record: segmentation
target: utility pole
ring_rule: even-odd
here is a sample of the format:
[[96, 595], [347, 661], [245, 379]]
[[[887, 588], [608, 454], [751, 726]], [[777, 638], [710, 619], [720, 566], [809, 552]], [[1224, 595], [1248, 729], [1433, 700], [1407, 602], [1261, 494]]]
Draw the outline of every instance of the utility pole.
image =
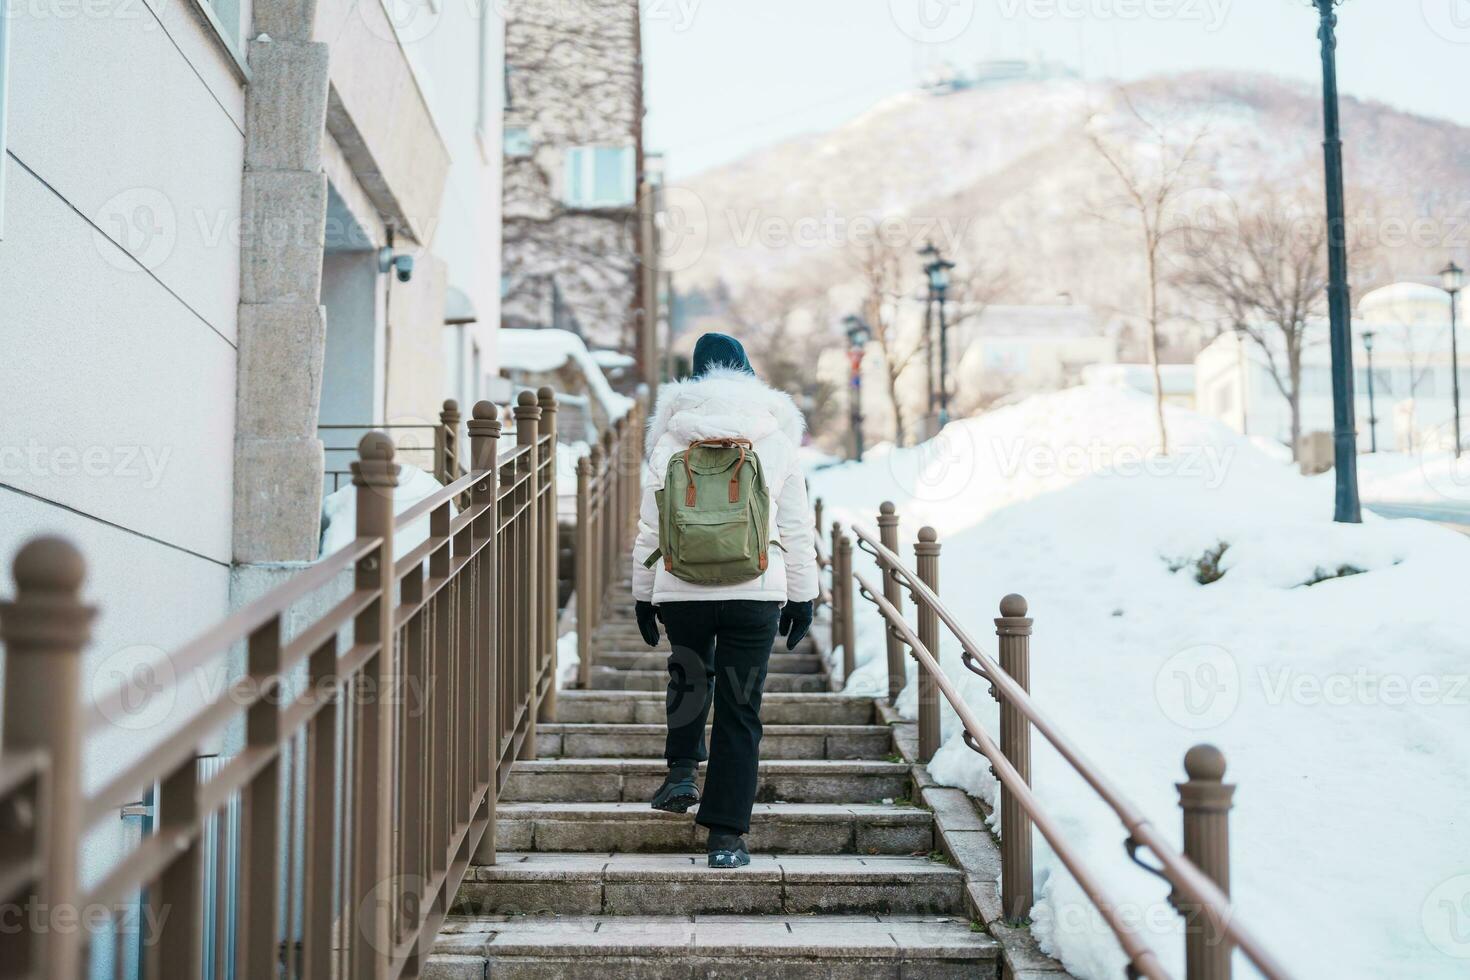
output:
[[1336, 16], [1333, 10], [1342, 0], [1314, 0], [1320, 16], [1319, 36], [1323, 69], [1324, 145], [1329, 264], [1329, 284], [1328, 289], [1334, 422], [1335, 477], [1336, 481], [1335, 521], [1342, 523], [1362, 523], [1356, 464], [1356, 433], [1351, 336], [1351, 306], [1348, 280], [1347, 230], [1336, 63]]
[[1373, 347], [1375, 336], [1374, 331], [1365, 331], [1362, 337], [1367, 359], [1367, 383], [1369, 402], [1370, 453], [1377, 453], [1377, 446], [1376, 428], [1378, 420], [1376, 413], [1375, 384], [1373, 369]]

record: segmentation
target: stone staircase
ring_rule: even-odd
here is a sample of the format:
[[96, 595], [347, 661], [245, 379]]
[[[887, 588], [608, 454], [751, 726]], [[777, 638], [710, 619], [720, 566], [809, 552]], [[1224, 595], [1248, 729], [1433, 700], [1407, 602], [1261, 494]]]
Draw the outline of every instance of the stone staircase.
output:
[[[497, 808], [497, 864], [470, 868], [426, 973], [433, 977], [587, 980], [730, 978], [894, 978], [1001, 977], [1000, 943], [971, 924], [976, 912], [967, 875], [941, 848], [935, 813], [910, 801], [917, 796], [914, 769], [898, 755], [893, 730], [872, 700], [831, 692], [823, 659], [810, 640], [790, 654], [779, 639], [761, 712], [765, 724], [757, 800], [748, 841], [754, 858], [748, 868], [718, 872], [705, 866], [704, 835], [691, 816], [654, 812], [647, 803], [662, 780], [664, 656], [644, 646], [628, 609], [611, 608], [596, 638], [595, 689], [560, 692], [557, 723], [538, 727], [538, 761], [516, 763]], [[611, 596], [627, 596], [626, 586], [613, 585]]]

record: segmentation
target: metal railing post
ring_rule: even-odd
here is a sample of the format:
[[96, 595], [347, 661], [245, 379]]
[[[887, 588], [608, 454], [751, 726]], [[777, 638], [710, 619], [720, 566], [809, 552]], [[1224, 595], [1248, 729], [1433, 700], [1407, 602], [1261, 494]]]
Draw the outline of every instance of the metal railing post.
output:
[[824, 506], [823, 498], [817, 497], [814, 501], [813, 505], [814, 517], [814, 527], [819, 535], [823, 526]]
[[519, 590], [521, 634], [515, 638], [516, 648], [514, 656], [524, 658], [529, 684], [526, 733], [518, 757], [524, 760], [536, 760], [536, 733], [539, 710], [539, 622], [536, 596], [538, 577], [538, 456], [536, 447], [541, 410], [537, 404], [537, 396], [528, 389], [519, 393], [514, 411], [518, 447], [528, 448], [523, 461], [529, 469], [526, 485], [526, 508], [524, 516], [524, 534], [518, 537], [522, 551], [513, 557], [519, 564], [515, 570], [521, 583]]
[[846, 645], [846, 640], [843, 634], [842, 592], [840, 588], [841, 576], [839, 553], [842, 534], [840, 523], [833, 520], [830, 531], [829, 561], [831, 578], [831, 592], [832, 614], [831, 641], [834, 652], [837, 647]]
[[478, 777], [489, 782], [486, 796], [487, 824], [474, 855], [475, 864], [492, 865], [496, 862], [496, 807], [500, 753], [499, 683], [501, 651], [496, 641], [497, 634], [499, 585], [497, 578], [499, 561], [498, 458], [501, 429], [497, 407], [489, 401], [480, 401], [473, 407], [472, 418], [467, 424], [469, 438], [471, 471], [483, 474], [470, 491], [471, 506], [485, 505], [486, 509], [472, 524], [473, 539], [487, 541], [482, 562], [474, 579], [475, 597], [474, 658], [479, 667], [479, 681], [476, 693], [481, 709], [478, 718], [460, 721], [475, 725], [475, 744], [486, 756]]
[[600, 619], [605, 608], [607, 590], [616, 575], [615, 557], [618, 551], [621, 538], [622, 505], [621, 501], [622, 491], [616, 424], [603, 434], [605, 481], [603, 539], [601, 556], [602, 562], [597, 599]]
[[[1176, 784], [1182, 814], [1184, 855], [1228, 896], [1230, 891], [1228, 816], [1235, 787], [1222, 781], [1227, 767], [1223, 754], [1213, 746], [1201, 744], [1190, 749], [1183, 758], [1188, 781]], [[1212, 927], [1200, 907], [1173, 899], [1186, 924], [1186, 980], [1230, 980], [1232, 944]]]
[[[887, 630], [886, 648], [889, 704], [895, 703], [905, 683], [906, 677], [905, 653], [902, 641], [892, 630]], [[882, 545], [896, 554], [899, 548], [898, 537], [899, 518], [893, 502], [883, 502], [877, 520]], [[895, 571], [880, 560], [879, 564], [882, 571], [884, 597], [894, 608], [902, 616], [902, 589]]]
[[609, 503], [608, 473], [603, 445], [599, 442], [593, 446], [590, 454], [591, 498], [593, 513], [592, 525], [589, 531], [589, 565], [591, 589], [588, 601], [591, 621], [589, 632], [594, 632], [602, 621], [606, 539], [606, 524], [609, 518], [608, 509]]
[[[938, 685], [935, 678], [920, 665], [917, 674], [919, 761], [927, 764], [940, 747], [941, 734]], [[916, 557], [916, 574], [937, 596], [940, 547], [935, 529], [926, 526], [920, 529], [914, 549]], [[936, 610], [925, 602], [917, 600], [918, 638], [939, 663], [940, 657], [939, 617]]]
[[592, 608], [592, 572], [591, 559], [592, 535], [591, 531], [592, 511], [590, 492], [591, 463], [587, 457], [580, 457], [576, 467], [577, 484], [576, 523], [573, 550], [574, 591], [576, 596], [576, 612], [579, 662], [578, 667], [578, 687], [584, 690], [590, 688], [593, 617]]
[[[59, 537], [41, 537], [25, 545], [14, 558], [15, 599], [0, 604], [0, 638], [5, 648], [3, 750], [6, 754], [38, 751], [47, 755], [49, 770], [46, 780], [49, 803], [42, 811], [32, 811], [30, 836], [44, 852], [37, 857], [39, 885], [20, 917], [20, 932], [4, 937], [3, 948], [21, 955], [6, 965], [6, 971], [37, 977], [75, 977], [81, 975], [80, 929], [57, 927], [57, 916], [80, 915], [78, 868], [82, 807], [82, 753], [84, 734], [81, 685], [82, 652], [89, 640], [94, 610], [80, 601], [79, 592], [87, 567], [78, 549]], [[27, 836], [7, 827], [6, 837], [18, 843]]]
[[435, 431], [435, 476], [443, 486], [455, 481], [461, 475], [459, 463], [459, 427], [461, 420], [461, 413], [457, 402], [453, 398], [444, 401], [440, 415], [440, 424]]
[[547, 486], [539, 488], [541, 495], [539, 572], [539, 622], [542, 657], [549, 675], [548, 685], [538, 710], [538, 721], [550, 723], [555, 721], [558, 695], [557, 646], [557, 558], [558, 551], [557, 448], [556, 418], [558, 407], [554, 390], [547, 385], [538, 389], [537, 398], [541, 414], [538, 431], [546, 443], [546, 474]]
[[[397, 895], [384, 902], [381, 890], [392, 874], [393, 836], [390, 825], [393, 813], [394, 703], [384, 695], [396, 681], [394, 616], [395, 598], [393, 497], [400, 468], [394, 461], [394, 444], [383, 432], [369, 432], [359, 443], [359, 459], [351, 465], [356, 493], [356, 536], [381, 539], [379, 547], [356, 562], [355, 588], [376, 592], [374, 602], [354, 619], [354, 643], [379, 646], [360, 674], [360, 687], [347, 693], [348, 710], [355, 711], [356, 744], [350, 796], [357, 820], [352, 837], [355, 849], [350, 907], [357, 917], [350, 935], [352, 970], [357, 980], [372, 980], [386, 975], [387, 960], [392, 950], [392, 918]], [[265, 950], [263, 941], [255, 952], [267, 960], [253, 963], [242, 975], [258, 976], [274, 969], [276, 949]], [[269, 650], [250, 650], [252, 673], [272, 658]], [[278, 813], [272, 803], [259, 819], [275, 821]], [[273, 848], [258, 854], [258, 860], [267, 864], [275, 859]], [[259, 928], [275, 930], [274, 912]], [[239, 947], [243, 958], [248, 945], [243, 935]], [[266, 880], [261, 886], [273, 894], [274, 883]]]
[[839, 536], [837, 562], [841, 571], [842, 618], [843, 652], [843, 672], [844, 686], [852, 676], [856, 668], [855, 657], [855, 634], [854, 621], [855, 607], [852, 568], [853, 545], [851, 537], [845, 533]]
[[[1002, 907], [1007, 921], [1019, 922], [1027, 918], [1034, 903], [1032, 820], [1013, 793], [1001, 786]], [[1033, 620], [1027, 617], [1028, 605], [1023, 596], [1011, 594], [1000, 601], [1000, 617], [995, 620], [998, 639], [1000, 668], [1023, 689], [1029, 692], [1029, 649]], [[1015, 704], [997, 694], [1000, 704], [1000, 749], [1028, 786], [1031, 782], [1031, 728], [1029, 720]]]

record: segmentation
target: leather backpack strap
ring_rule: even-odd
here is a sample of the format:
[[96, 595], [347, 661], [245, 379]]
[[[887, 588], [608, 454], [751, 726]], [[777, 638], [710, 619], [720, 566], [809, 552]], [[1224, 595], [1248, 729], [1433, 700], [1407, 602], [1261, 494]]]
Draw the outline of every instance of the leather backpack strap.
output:
[[729, 503], [738, 503], [740, 498], [739, 495], [739, 477], [741, 469], [744, 464], [746, 456], [746, 447], [742, 444], [739, 448], [740, 454], [735, 468], [729, 484], [728, 497]]

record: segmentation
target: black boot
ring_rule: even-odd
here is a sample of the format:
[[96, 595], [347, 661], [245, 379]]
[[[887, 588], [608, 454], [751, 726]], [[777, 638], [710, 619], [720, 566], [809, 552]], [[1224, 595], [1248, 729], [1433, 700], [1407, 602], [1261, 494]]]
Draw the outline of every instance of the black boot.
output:
[[684, 813], [699, 802], [699, 796], [697, 780], [697, 763], [681, 760], [672, 763], [664, 782], [656, 793], [651, 803], [652, 809], [676, 813]]
[[709, 868], [733, 869], [750, 865], [750, 855], [744, 837], [738, 834], [719, 832], [712, 829], [709, 834], [707, 847]]

